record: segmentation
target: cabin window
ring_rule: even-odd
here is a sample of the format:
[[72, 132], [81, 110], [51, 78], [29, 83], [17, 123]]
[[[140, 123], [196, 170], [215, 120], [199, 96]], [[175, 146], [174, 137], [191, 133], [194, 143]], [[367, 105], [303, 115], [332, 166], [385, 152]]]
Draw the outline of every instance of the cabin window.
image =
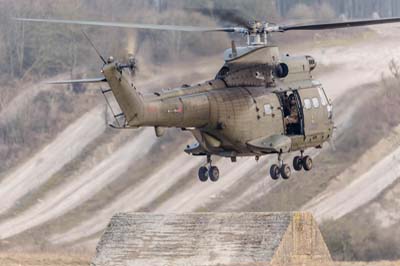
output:
[[312, 99], [313, 107], [317, 109], [318, 108], [320, 107], [320, 103], [318, 99], [319, 98], [314, 98]]
[[272, 106], [269, 104], [265, 104], [264, 107], [264, 114], [267, 115], [272, 115]]
[[320, 94], [321, 102], [322, 106], [326, 106], [328, 105], [328, 101], [326, 96], [322, 88], [320, 88], [322, 87], [318, 88], [319, 96]]
[[328, 113], [328, 118], [331, 119], [333, 118], [333, 106], [329, 104], [327, 107]]
[[310, 99], [305, 99], [304, 101], [304, 105], [305, 109], [309, 110], [310, 109], [312, 108], [312, 104]]

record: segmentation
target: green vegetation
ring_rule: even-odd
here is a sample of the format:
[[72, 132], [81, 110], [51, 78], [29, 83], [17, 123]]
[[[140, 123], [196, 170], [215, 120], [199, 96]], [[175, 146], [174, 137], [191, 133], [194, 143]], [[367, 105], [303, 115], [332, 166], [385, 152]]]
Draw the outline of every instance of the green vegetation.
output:
[[321, 228], [328, 247], [334, 260], [343, 261], [367, 261], [390, 260], [394, 260], [400, 258], [399, 241], [399, 231], [396, 227], [384, 229], [375, 225], [375, 221], [364, 214], [361, 219], [354, 217], [345, 217], [337, 221], [327, 221], [322, 224]]
[[[199, 14], [190, 14], [183, 8], [198, 7], [239, 9], [248, 19], [267, 19], [271, 21], [282, 21], [288, 18], [298, 20], [330, 20], [342, 15], [346, 17], [371, 17], [373, 13], [383, 16], [400, 15], [400, 5], [397, 0], [357, 0], [252, 0], [248, 1], [232, 0], [155, 0], [151, 1], [139, 0], [127, 2], [123, 0], [109, 1], [104, 0], [94, 1], [85, 0], [64, 2], [60, 1], [41, 0], [25, 2], [0, 1], [0, 60], [5, 63], [0, 65], [1, 77], [23, 78], [49, 76], [62, 72], [68, 72], [72, 75], [78, 74], [79, 67], [97, 66], [98, 62], [87, 42], [82, 36], [80, 27], [14, 22], [12, 17], [21, 17], [79, 19], [118, 21], [187, 25], [200, 25], [213, 26], [224, 23]], [[210, 34], [206, 38], [201, 34], [154, 32], [150, 31], [140, 31], [117, 29], [113, 30], [90, 27], [84, 27], [105, 55], [113, 55], [117, 57], [123, 57], [129, 52], [141, 55], [147, 62], [158, 63], [169, 62], [173, 60], [180, 60], [185, 56], [192, 54], [197, 55], [207, 55], [218, 53], [229, 44], [228, 35]]]

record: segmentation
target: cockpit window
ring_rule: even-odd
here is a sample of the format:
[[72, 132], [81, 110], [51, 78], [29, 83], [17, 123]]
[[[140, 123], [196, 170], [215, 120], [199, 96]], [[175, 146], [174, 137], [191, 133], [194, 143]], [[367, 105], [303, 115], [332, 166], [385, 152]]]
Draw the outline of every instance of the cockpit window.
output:
[[319, 96], [320, 94], [321, 102], [322, 106], [326, 106], [328, 105], [328, 101], [326, 95], [321, 87], [319, 89], [318, 87]]

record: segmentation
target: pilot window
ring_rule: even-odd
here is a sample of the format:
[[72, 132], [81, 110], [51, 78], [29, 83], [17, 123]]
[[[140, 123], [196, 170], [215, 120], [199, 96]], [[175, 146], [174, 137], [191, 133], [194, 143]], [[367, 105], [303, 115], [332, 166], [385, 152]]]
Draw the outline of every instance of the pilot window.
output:
[[305, 99], [304, 101], [304, 105], [305, 109], [310, 110], [312, 108], [312, 104], [310, 99]]
[[265, 104], [264, 107], [264, 114], [267, 115], [272, 115], [272, 106], [269, 104]]
[[312, 99], [313, 107], [317, 109], [320, 107], [320, 103], [318, 99], [319, 98], [314, 98]]
[[318, 88], [319, 96], [320, 94], [321, 102], [322, 106], [326, 106], [328, 105], [328, 101], [326, 96], [322, 88]]
[[333, 118], [333, 109], [332, 105], [328, 105], [327, 107], [328, 113], [328, 118], [331, 119]]

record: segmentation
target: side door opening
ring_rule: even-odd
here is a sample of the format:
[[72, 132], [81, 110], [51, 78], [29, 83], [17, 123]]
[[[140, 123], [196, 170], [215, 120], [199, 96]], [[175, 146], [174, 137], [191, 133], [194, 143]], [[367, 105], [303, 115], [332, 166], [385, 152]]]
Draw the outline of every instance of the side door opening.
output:
[[302, 111], [303, 109], [302, 102], [300, 97], [298, 91], [290, 91], [279, 93], [277, 93], [280, 101], [283, 115], [283, 120], [285, 131], [285, 135], [292, 136], [300, 135], [304, 135], [304, 116]]

